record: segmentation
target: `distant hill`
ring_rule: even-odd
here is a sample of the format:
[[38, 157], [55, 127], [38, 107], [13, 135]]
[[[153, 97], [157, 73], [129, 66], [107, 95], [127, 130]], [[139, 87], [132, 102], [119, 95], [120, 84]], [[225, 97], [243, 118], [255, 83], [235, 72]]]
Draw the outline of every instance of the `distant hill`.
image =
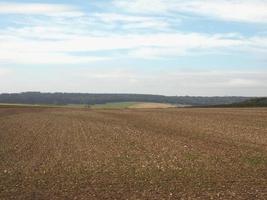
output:
[[262, 97], [264, 98], [255, 98], [243, 101], [244, 102], [234, 103], [229, 106], [240, 107], [267, 107], [267, 97]]
[[245, 97], [203, 97], [181, 96], [168, 96], [158, 95], [136, 94], [99, 94], [77, 93], [52, 93], [30, 92], [26, 92], [22, 93], [12, 93], [0, 94], [0, 103], [30, 104], [51, 104], [56, 105], [79, 104], [85, 104], [89, 105], [109, 103], [116, 102], [143, 102], [166, 103], [173, 104], [192, 105], [197, 106], [216, 105], [220, 105], [238, 103], [249, 99], [251, 98]]
[[242, 107], [267, 107], [267, 97], [259, 97], [255, 98], [251, 98], [240, 102], [237, 102], [229, 104], [212, 105], [209, 105], [205, 106], [204, 104], [204, 107], [212, 107], [221, 108], [219, 107], [226, 108], [232, 108], [233, 106], [233, 108], [237, 107], [235, 108]]

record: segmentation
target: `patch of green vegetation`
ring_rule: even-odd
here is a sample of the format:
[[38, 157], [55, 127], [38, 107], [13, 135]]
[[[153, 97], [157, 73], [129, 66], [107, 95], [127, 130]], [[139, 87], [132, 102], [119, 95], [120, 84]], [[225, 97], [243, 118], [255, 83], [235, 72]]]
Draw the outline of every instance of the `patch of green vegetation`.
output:
[[5, 108], [20, 107], [55, 107], [55, 105], [46, 105], [32, 104], [10, 104], [0, 103], [0, 108]]
[[84, 108], [89, 106], [82, 104], [68, 104], [64, 105], [50, 104], [10, 104], [0, 103], [0, 109], [1, 107], [4, 108], [21, 107], [39, 108]]
[[196, 153], [192, 153], [188, 152], [184, 154], [185, 159], [189, 161], [197, 161], [200, 157], [200, 155]]
[[116, 102], [114, 103], [98, 104], [97, 104], [90, 106], [90, 108], [103, 109], [116, 109], [129, 108], [129, 107], [140, 103], [136, 102]]
[[249, 156], [243, 157], [243, 161], [249, 165], [252, 166], [267, 165], [267, 158], [262, 155], [255, 155], [253, 156]]

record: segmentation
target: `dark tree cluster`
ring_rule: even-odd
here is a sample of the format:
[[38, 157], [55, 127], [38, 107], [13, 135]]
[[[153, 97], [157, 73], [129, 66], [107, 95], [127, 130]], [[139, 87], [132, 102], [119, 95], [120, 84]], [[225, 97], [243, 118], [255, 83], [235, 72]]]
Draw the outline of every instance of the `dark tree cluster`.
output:
[[52, 93], [30, 92], [25, 92], [23, 93], [8, 93], [0, 94], [0, 103], [33, 104], [53, 104], [57, 105], [76, 104], [88, 104], [88, 105], [109, 103], [116, 102], [147, 102], [164, 103], [179, 104], [199, 106], [229, 104], [241, 102], [251, 98], [245, 97], [233, 97], [229, 96], [221, 97], [209, 97], [187, 96], [167, 96], [159, 95], [137, 94], [101, 94], [79, 93]]

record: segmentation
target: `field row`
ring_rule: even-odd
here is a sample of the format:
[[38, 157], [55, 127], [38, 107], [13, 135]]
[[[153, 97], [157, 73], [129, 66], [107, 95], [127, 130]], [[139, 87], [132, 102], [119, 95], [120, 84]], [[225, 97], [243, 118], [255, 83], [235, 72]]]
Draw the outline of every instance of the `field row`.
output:
[[0, 199], [183, 199], [267, 199], [267, 109], [189, 109], [105, 110], [45, 108], [1, 108], [0, 113]]

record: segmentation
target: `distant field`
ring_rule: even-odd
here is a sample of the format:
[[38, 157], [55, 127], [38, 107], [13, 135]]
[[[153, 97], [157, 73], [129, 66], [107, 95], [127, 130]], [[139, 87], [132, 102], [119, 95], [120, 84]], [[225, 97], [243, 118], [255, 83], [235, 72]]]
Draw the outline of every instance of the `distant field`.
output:
[[128, 108], [137, 108], [142, 109], [161, 108], [172, 108], [177, 107], [176, 105], [161, 103], [140, 103], [133, 105]]
[[58, 105], [51, 105], [31, 104], [6, 104], [0, 103], [0, 107], [44, 107], [51, 107], [70, 108], [83, 108], [102, 109], [118, 109], [137, 108], [170, 108], [177, 107], [176, 105], [161, 103], [157, 103], [129, 102], [115, 102], [113, 103], [98, 104], [92, 105], [78, 104]]
[[98, 104], [90, 106], [90, 108], [105, 109], [115, 109], [128, 108], [135, 105], [140, 104], [137, 102], [117, 102], [113, 103], [99, 104]]
[[91, 106], [89, 107], [92, 108], [96, 108], [105, 109], [112, 108], [116, 109], [125, 108], [172, 108], [177, 106], [169, 104], [161, 103], [155, 103], [131, 102], [119, 102], [117, 103], [113, 103], [99, 104]]
[[40, 107], [41, 105], [27, 104], [14, 104], [0, 103], [0, 108], [7, 108], [22, 107]]
[[[0, 107], [0, 199], [87, 199], [91, 200], [102, 199], [201, 199], [267, 199], [267, 108], [194, 108], [146, 109], [87, 109], [32, 107], [14, 107]], [[122, 108], [134, 105], [120, 105]]]

